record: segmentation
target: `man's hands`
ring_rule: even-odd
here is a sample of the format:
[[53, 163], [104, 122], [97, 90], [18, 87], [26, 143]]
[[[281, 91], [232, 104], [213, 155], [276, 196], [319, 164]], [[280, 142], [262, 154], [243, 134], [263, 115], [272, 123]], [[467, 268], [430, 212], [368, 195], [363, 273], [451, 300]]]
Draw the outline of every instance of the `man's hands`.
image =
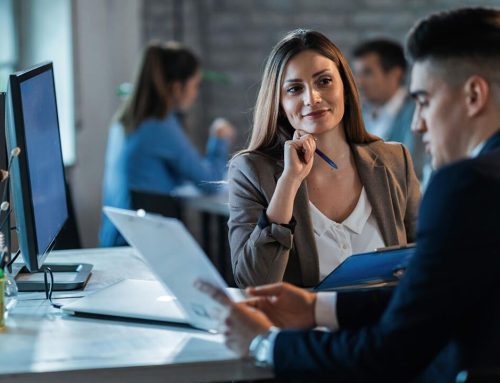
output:
[[316, 294], [294, 286], [288, 283], [278, 283], [257, 287], [247, 288], [246, 292], [256, 298], [247, 300], [247, 304], [261, 310], [273, 323], [276, 327], [285, 328], [312, 328], [316, 326], [315, 317], [315, 310]]
[[227, 315], [224, 321], [225, 327], [224, 333], [226, 346], [243, 357], [248, 355], [250, 343], [257, 335], [265, 334], [272, 326], [272, 322], [261, 312], [243, 302], [238, 303], [231, 301], [223, 291], [209, 283], [202, 281], [198, 281], [194, 283], [198, 289], [208, 295], [227, 309]]
[[247, 289], [248, 294], [254, 296], [246, 301], [237, 303], [230, 300], [224, 291], [207, 282], [197, 280], [195, 284], [198, 289], [208, 295], [227, 309], [227, 315], [224, 321], [226, 328], [224, 332], [226, 346], [242, 356], [248, 355], [249, 344], [258, 335], [264, 334], [274, 325], [281, 328], [309, 328], [316, 327], [314, 309], [317, 295], [287, 283], [280, 283]]

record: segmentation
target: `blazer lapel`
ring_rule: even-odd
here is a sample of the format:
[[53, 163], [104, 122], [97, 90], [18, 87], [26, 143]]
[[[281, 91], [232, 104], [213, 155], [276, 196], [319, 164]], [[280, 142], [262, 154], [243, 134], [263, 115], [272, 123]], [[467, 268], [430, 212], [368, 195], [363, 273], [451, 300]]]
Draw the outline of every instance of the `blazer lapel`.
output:
[[360, 179], [364, 186], [374, 214], [386, 246], [398, 245], [398, 238], [395, 215], [392, 203], [392, 199], [386, 167], [377, 161], [378, 155], [367, 146], [352, 144], [351, 146], [355, 159]]

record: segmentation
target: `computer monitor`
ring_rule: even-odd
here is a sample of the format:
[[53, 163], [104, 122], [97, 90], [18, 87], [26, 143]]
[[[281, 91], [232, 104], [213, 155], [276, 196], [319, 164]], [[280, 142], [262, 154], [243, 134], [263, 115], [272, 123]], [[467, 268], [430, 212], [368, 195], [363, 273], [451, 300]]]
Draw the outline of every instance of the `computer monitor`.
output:
[[[11, 157], [10, 172], [10, 179], [16, 230], [19, 246], [26, 268], [31, 272], [42, 271], [44, 262], [65, 222], [68, 217], [68, 210], [65, 183], [65, 174], [62, 156], [53, 70], [52, 63], [44, 63], [24, 71], [10, 74], [7, 95], [7, 107], [6, 120], [7, 146], [9, 154], [17, 146], [21, 153], [16, 157]], [[82, 270], [59, 268], [53, 265], [52, 270], [66, 272]], [[37, 290], [42, 290], [42, 284], [38, 284]], [[60, 289], [65, 286], [53, 286]], [[64, 275], [67, 282], [68, 275]]]
[[[5, 170], [8, 168], [8, 161], [6, 144], [5, 131], [5, 96], [6, 96], [4, 92], [0, 92], [0, 169]], [[6, 244], [10, 243], [10, 222], [8, 213], [0, 210], [0, 232], [3, 233], [4, 241]], [[9, 200], [9, 188], [7, 182], [0, 182], [0, 196], [2, 196], [2, 199]]]

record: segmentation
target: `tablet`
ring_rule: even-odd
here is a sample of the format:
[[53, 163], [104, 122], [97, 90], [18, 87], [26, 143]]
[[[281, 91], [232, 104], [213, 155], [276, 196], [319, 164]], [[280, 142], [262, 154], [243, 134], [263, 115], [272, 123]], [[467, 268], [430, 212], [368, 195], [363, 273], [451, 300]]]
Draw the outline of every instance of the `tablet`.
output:
[[355, 254], [349, 257], [345, 260], [316, 286], [312, 289], [315, 291], [323, 291], [374, 287], [382, 285], [397, 283], [401, 277], [415, 251], [415, 245], [410, 245], [405, 247], [381, 249], [373, 252]]

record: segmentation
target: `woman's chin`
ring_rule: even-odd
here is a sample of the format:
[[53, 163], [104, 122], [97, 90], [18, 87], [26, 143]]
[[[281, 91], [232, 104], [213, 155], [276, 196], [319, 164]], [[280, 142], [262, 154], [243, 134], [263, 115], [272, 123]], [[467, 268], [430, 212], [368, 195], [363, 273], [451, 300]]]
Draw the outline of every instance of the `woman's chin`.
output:
[[300, 129], [303, 134], [321, 135], [322, 134], [335, 130], [335, 128], [339, 125], [333, 125], [335, 126], [323, 124], [316, 124], [312, 126], [310, 125], [304, 126]]

